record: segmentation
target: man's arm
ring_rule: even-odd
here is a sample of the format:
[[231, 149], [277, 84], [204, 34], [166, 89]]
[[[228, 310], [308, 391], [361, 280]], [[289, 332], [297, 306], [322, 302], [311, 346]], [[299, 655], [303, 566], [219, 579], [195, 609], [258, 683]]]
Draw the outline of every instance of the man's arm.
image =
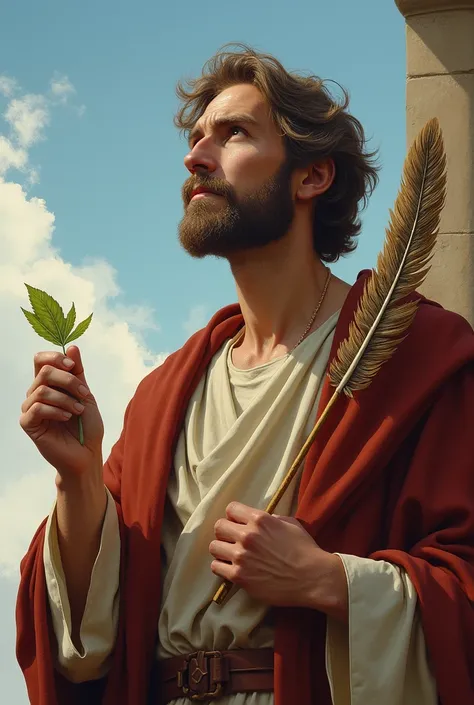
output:
[[120, 544], [119, 525], [116, 506], [111, 494], [107, 491], [107, 505], [97, 555], [92, 568], [89, 582], [86, 587], [87, 598], [82, 609], [82, 615], [75, 636], [73, 632], [72, 612], [59, 545], [55, 507], [47, 522], [43, 555], [47, 592], [53, 627], [58, 645], [56, 668], [70, 681], [79, 683], [100, 678], [108, 672], [110, 657], [115, 645], [118, 619], [120, 554]]
[[97, 468], [79, 477], [65, 478], [57, 477], [57, 497], [55, 518], [57, 523], [57, 531], [58, 545], [62, 568], [64, 572], [71, 615], [72, 641], [79, 652], [82, 648], [79, 632], [86, 604], [93, 567], [99, 551], [102, 529], [107, 503], [107, 497], [102, 477], [102, 464]]
[[[35, 377], [22, 405], [20, 425], [36, 446], [39, 452], [56, 471], [57, 499], [57, 523], [59, 543], [70, 599], [74, 638], [76, 639], [84, 608], [93, 565], [97, 555], [106, 504], [105, 486], [102, 477], [102, 443], [104, 431], [102, 419], [95, 399], [88, 388], [79, 349], [71, 345], [66, 354], [50, 351], [36, 353], [34, 360]], [[84, 437], [81, 443], [78, 431], [78, 419], [83, 425]]]
[[[61, 556], [59, 548], [58, 522], [53, 514], [39, 528], [22, 562], [16, 614], [17, 630], [17, 659], [24, 674], [30, 700], [34, 704], [46, 705], [57, 701], [60, 692], [62, 702], [86, 701], [92, 705], [101, 702], [101, 694], [106, 683], [105, 679], [96, 680], [108, 667], [106, 650], [113, 651], [117, 623], [119, 567], [107, 571], [107, 577], [99, 576], [106, 557], [110, 560], [120, 552], [120, 539], [115, 527], [121, 520], [115, 506], [121, 502], [121, 481], [124, 446], [128, 415], [133, 399], [127, 407], [121, 436], [114, 446], [102, 472], [97, 471], [91, 487], [83, 489], [82, 502], [94, 495], [92, 515], [98, 523], [89, 536], [88, 547], [81, 559], [89, 575], [81, 581], [82, 598], [75, 598], [77, 603], [87, 606], [87, 596], [96, 598], [97, 602], [103, 604], [103, 599], [109, 592], [111, 597], [104, 609], [107, 616], [107, 625], [92, 610], [82, 610], [82, 632], [85, 648], [77, 650], [72, 641], [72, 624], [66, 578], [62, 565], [70, 546], [74, 554], [74, 542], [82, 540], [79, 523], [81, 515], [73, 506], [71, 520], [63, 516], [62, 526], [67, 539], [68, 531], [72, 540]], [[107, 501], [104, 484], [110, 492], [105, 519], [101, 508], [102, 497]], [[95, 636], [101, 633], [113, 634], [103, 645]], [[116, 549], [111, 550], [106, 535], [116, 537]], [[73, 682], [87, 680], [92, 677], [93, 681], [79, 685]], [[59, 485], [58, 492], [59, 497], [67, 487]], [[113, 585], [116, 577], [117, 583], [115, 600]], [[85, 437], [89, 430], [84, 422]], [[90, 647], [89, 634], [94, 639]], [[94, 600], [88, 600], [94, 608]]]

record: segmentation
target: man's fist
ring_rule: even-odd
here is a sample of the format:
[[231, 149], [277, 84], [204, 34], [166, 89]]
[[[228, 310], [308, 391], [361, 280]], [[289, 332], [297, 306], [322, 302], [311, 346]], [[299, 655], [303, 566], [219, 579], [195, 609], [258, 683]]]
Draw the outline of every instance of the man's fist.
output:
[[218, 520], [215, 526], [215, 538], [210, 545], [210, 552], [214, 559], [211, 566], [214, 573], [246, 590], [252, 597], [273, 606], [297, 606], [314, 608], [345, 620], [347, 612], [347, 582], [342, 562], [338, 556], [322, 550], [296, 519], [272, 515], [233, 501], [227, 508], [226, 518]]

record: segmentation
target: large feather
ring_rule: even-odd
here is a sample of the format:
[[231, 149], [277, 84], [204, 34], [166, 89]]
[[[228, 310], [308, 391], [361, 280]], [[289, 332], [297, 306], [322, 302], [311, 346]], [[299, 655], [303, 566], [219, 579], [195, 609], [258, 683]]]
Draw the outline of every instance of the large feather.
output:
[[[406, 158], [401, 186], [387, 230], [384, 248], [377, 261], [377, 268], [367, 281], [347, 337], [341, 344], [329, 372], [331, 384], [336, 388], [281, 484], [266, 508], [267, 513], [273, 513], [293, 480], [299, 467], [342, 391], [350, 397], [354, 391], [368, 387], [382, 365], [391, 357], [406, 334], [416, 312], [417, 301], [403, 301], [420, 286], [427, 274], [435, 243], [446, 192], [446, 161], [439, 123], [435, 118], [425, 126], [413, 144]], [[218, 604], [222, 604], [232, 588], [232, 583], [223, 582], [212, 600]]]
[[423, 129], [413, 144], [406, 159], [401, 187], [387, 228], [385, 245], [378, 258], [377, 268], [367, 281], [353, 321], [350, 325], [348, 338], [341, 343], [335, 360], [330, 367], [330, 381], [337, 389], [352, 397], [353, 392], [368, 387], [380, 368], [393, 354], [405, 335], [415, 315], [417, 306], [416, 301], [403, 301], [421, 285], [427, 274], [435, 243], [446, 192], [446, 160], [441, 132], [438, 121], [434, 118]]

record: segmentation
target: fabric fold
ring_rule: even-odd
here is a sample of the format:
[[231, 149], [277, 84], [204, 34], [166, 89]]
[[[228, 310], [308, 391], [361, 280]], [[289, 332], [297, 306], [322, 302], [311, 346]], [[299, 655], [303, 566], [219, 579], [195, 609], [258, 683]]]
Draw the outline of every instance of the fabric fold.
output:
[[[473, 702], [474, 562], [472, 538], [474, 530], [473, 493], [473, 435], [464, 420], [471, 417], [474, 394], [474, 334], [463, 319], [417, 296], [420, 305], [409, 334], [360, 399], [340, 399], [306, 458], [296, 515], [324, 550], [388, 561], [406, 571], [416, 589], [424, 634], [442, 705], [469, 705]], [[156, 627], [159, 617], [162, 579], [159, 560], [166, 492], [176, 444], [190, 399], [216, 351], [242, 327], [244, 321], [237, 305], [218, 311], [209, 324], [141, 382], [126, 411], [123, 430], [104, 467], [104, 481], [117, 502], [122, 552], [119, 633], [108, 678], [77, 685], [66, 680], [53, 668], [55, 647], [46, 592], [43, 555], [45, 521], [39, 527], [22, 562], [17, 607], [17, 659], [24, 674], [31, 705], [146, 705], [150, 696], [150, 680], [156, 655]], [[275, 632], [275, 705], [332, 703], [324, 663], [326, 619], [321, 613], [301, 608], [273, 609]], [[338, 324], [330, 359], [334, 358], [347, 331], [370, 273], [362, 273], [346, 300]], [[321, 408], [332, 391], [326, 383]]]
[[99, 551], [93, 567], [84, 613], [80, 629], [80, 644], [78, 649], [72, 640], [71, 614], [66, 582], [62, 565], [58, 541], [55, 504], [47, 520], [43, 554], [47, 592], [53, 626], [58, 646], [55, 664], [58, 671], [72, 682], [77, 683], [99, 679], [107, 673], [116, 636], [118, 619], [118, 601], [120, 558], [120, 541], [118, 519], [114, 499], [107, 488], [107, 506], [103, 524]]
[[328, 619], [326, 652], [328, 672], [334, 705], [368, 705], [382, 703], [386, 705], [438, 705], [436, 685], [430, 670], [423, 631], [417, 606], [417, 596], [414, 586], [405, 571], [386, 561], [378, 561], [351, 555], [338, 554], [342, 561], [347, 575], [349, 604], [349, 618], [347, 626], [332, 618]]

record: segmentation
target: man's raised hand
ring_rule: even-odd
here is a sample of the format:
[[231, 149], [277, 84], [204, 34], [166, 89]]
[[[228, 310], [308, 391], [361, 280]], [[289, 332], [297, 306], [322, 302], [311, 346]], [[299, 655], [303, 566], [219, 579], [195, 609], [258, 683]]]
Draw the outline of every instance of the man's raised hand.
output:
[[[53, 351], [36, 353], [34, 360], [34, 380], [21, 407], [20, 425], [33, 441], [42, 455], [57, 471], [63, 480], [73, 476], [79, 477], [91, 468], [98, 470], [102, 464], [103, 423], [95, 400], [88, 388], [83, 369], [80, 352], [78, 346], [71, 346], [67, 351], [67, 355]], [[79, 443], [77, 416], [81, 416], [84, 430], [84, 446]]]

